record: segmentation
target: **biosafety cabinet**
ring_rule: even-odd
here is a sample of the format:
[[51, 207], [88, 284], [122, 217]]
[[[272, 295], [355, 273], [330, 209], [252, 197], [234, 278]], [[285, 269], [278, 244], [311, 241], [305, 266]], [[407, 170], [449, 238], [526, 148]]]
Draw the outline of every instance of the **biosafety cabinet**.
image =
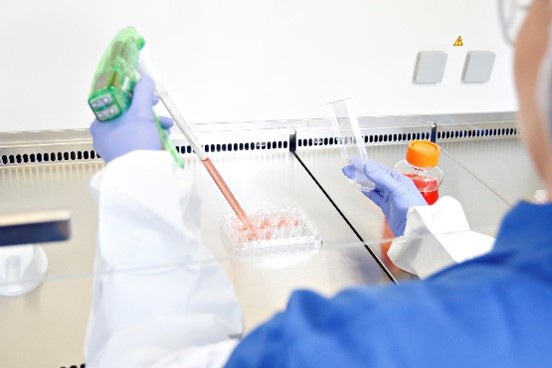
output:
[[[230, 252], [222, 235], [221, 218], [232, 210], [183, 137], [177, 131], [170, 135], [185, 162], [184, 170], [192, 171], [202, 198], [201, 217], [203, 242], [233, 283], [242, 307], [246, 329], [250, 330], [285, 306], [290, 293], [295, 289], [308, 288], [329, 296], [344, 288], [359, 285], [375, 286], [417, 278], [393, 266], [385, 252], [391, 240], [384, 234], [384, 218], [379, 208], [369, 201], [341, 172], [342, 163], [336, 138], [328, 119], [299, 120], [291, 120], [195, 125], [194, 132], [246, 212], [264, 208], [299, 208], [313, 225], [322, 242], [320, 248], [282, 252], [263, 252], [246, 258]], [[8, 233], [7, 224], [16, 215], [30, 243], [44, 254], [46, 271], [39, 284], [30, 291], [13, 296], [0, 296], [0, 310], [2, 322], [0, 366], [22, 366], [80, 367], [84, 364], [83, 345], [93, 291], [95, 245], [98, 222], [96, 204], [89, 187], [90, 180], [104, 165], [94, 151], [88, 130], [72, 130], [0, 133], [0, 188], [1, 218], [0, 235]], [[542, 186], [523, 147], [516, 124], [515, 114], [474, 114], [385, 117], [360, 117], [359, 122], [368, 157], [391, 166], [404, 157], [406, 144], [413, 139], [434, 140], [443, 148], [439, 164], [445, 175], [439, 194], [456, 197], [462, 204], [472, 230], [495, 236], [502, 215], [519, 200], [531, 200]], [[40, 237], [40, 229], [33, 227], [33, 214], [62, 210], [65, 216], [56, 220], [70, 229], [67, 240], [53, 241]], [[2, 257], [4, 285], [10, 282], [10, 274], [26, 266]]]
[[[0, 13], [0, 292], [0, 367], [84, 367], [83, 347], [93, 293], [98, 211], [89, 182], [105, 165], [94, 150], [88, 127], [93, 117], [87, 102], [90, 85], [103, 50], [118, 30], [132, 24], [143, 34], [172, 97], [187, 118], [196, 137], [245, 211], [298, 208], [317, 234], [315, 247], [240, 257], [227, 248], [220, 220], [232, 211], [184, 136], [175, 128], [170, 136], [202, 196], [201, 227], [203, 243], [232, 281], [241, 304], [247, 332], [284, 307], [293, 289], [308, 288], [329, 296], [347, 287], [387, 285], [417, 278], [393, 266], [386, 253], [392, 239], [385, 229], [384, 215], [340, 172], [343, 165], [338, 142], [325, 107], [326, 102], [348, 97], [354, 102], [367, 157], [389, 166], [404, 158], [406, 146], [412, 139], [433, 141], [441, 146], [440, 168], [445, 172], [439, 195], [451, 195], [461, 202], [472, 230], [495, 236], [502, 215], [519, 200], [532, 200], [542, 185], [523, 146], [516, 121], [517, 103], [512, 75], [512, 47], [504, 41], [496, 1], [387, 0], [375, 1], [304, 0], [300, 1], [237, 0], [231, 1], [138, 1], [50, 2], [27, 0], [7, 4]], [[28, 244], [18, 248], [4, 246], [11, 240]], [[17, 286], [21, 278], [32, 281]]]

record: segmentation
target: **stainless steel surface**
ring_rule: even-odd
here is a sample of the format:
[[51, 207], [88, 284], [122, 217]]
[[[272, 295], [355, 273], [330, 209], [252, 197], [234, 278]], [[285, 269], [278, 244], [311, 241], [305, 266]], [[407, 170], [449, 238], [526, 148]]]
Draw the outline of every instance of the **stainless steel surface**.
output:
[[69, 211], [63, 210], [53, 210], [49, 211], [35, 211], [22, 213], [0, 214], [0, 246], [7, 246], [19, 244], [30, 244], [68, 240], [70, 236], [70, 223], [71, 215]]
[[224, 245], [220, 229], [221, 215], [233, 212], [206, 172], [197, 160], [187, 159], [186, 167], [196, 172], [200, 194], [203, 199], [202, 230], [203, 239], [217, 259], [221, 260], [232, 280], [243, 308], [246, 328], [250, 329], [284, 307], [291, 292], [297, 288], [309, 288], [325, 294], [331, 294], [346, 286], [366, 284], [378, 284], [390, 281], [345, 222], [291, 152], [261, 152], [252, 154], [215, 155], [211, 157], [246, 212], [259, 209], [299, 207], [314, 224], [323, 239], [321, 252], [311, 254], [269, 255], [251, 260], [229, 259], [230, 253]]
[[5, 213], [66, 208], [72, 212], [72, 236], [69, 241], [45, 244], [42, 247], [48, 259], [48, 277], [44, 283], [26, 295], [15, 297], [0, 297], [0, 318], [1, 322], [0, 339], [2, 346], [0, 350], [0, 367], [56, 367], [78, 365], [84, 362], [82, 351], [83, 343], [92, 295], [92, 270], [97, 223], [96, 216], [96, 206], [88, 190], [89, 181], [92, 175], [102, 166], [98, 163], [81, 163], [0, 168], [0, 202]]
[[544, 185], [537, 173], [520, 138], [515, 138], [487, 141], [467, 141], [445, 142], [441, 145], [448, 155], [467, 171], [480, 180], [482, 184], [486, 186], [498, 196], [511, 205], [513, 205], [520, 200], [533, 200], [536, 190], [544, 189]]
[[[246, 211], [257, 208], [278, 207], [301, 207], [317, 227], [323, 239], [322, 251], [315, 253], [293, 253], [282, 256], [269, 255], [246, 261], [232, 258], [222, 242], [219, 226], [221, 215], [232, 211], [196, 157], [186, 157], [186, 169], [194, 173], [203, 202], [201, 217], [203, 240], [233, 281], [242, 306], [247, 329], [250, 329], [285, 306], [289, 294], [296, 288], [310, 288], [329, 295], [344, 287], [353, 285], [386, 283], [390, 280], [328, 201], [291, 152], [283, 150], [272, 151], [254, 151], [213, 154], [212, 159]], [[73, 213], [73, 236], [68, 242], [54, 243], [43, 246], [49, 261], [48, 277], [45, 283], [29, 293], [19, 297], [0, 297], [1, 340], [0, 367], [56, 367], [78, 365], [84, 362], [82, 351], [89, 310], [92, 299], [92, 280], [97, 222], [97, 209], [88, 187], [90, 179], [103, 165], [97, 162], [88, 162], [0, 168], [0, 202], [7, 213], [40, 209], [67, 208]]]

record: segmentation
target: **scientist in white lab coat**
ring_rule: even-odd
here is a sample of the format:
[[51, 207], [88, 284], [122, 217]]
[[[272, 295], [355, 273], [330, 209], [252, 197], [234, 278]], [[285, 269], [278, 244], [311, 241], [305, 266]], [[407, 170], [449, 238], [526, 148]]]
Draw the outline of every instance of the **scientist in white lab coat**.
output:
[[[231, 283], [199, 241], [199, 200], [190, 178], [177, 168], [169, 154], [161, 151], [151, 112], [154, 97], [152, 81], [145, 76], [137, 85], [131, 110], [115, 123], [92, 125], [95, 149], [109, 163], [93, 179], [92, 186], [97, 195], [100, 216], [93, 303], [85, 349], [87, 367], [337, 367], [547, 367], [552, 363], [552, 205], [521, 202], [505, 215], [493, 249], [484, 255], [446, 268], [422, 280], [381, 287], [360, 287], [344, 290], [330, 299], [306, 290], [293, 293], [285, 310], [240, 339], [243, 328], [239, 307]], [[516, 45], [515, 73], [520, 105], [519, 115], [522, 137], [537, 169], [552, 194], [552, 37], [551, 30], [552, 8], [549, 0], [534, 0]], [[406, 228], [403, 240], [412, 232], [422, 236], [426, 232], [410, 225], [411, 218], [430, 210], [441, 219], [457, 210], [457, 202], [451, 199], [433, 206], [423, 206], [411, 184], [375, 164], [362, 169], [378, 185], [371, 197], [383, 209], [396, 233]]]

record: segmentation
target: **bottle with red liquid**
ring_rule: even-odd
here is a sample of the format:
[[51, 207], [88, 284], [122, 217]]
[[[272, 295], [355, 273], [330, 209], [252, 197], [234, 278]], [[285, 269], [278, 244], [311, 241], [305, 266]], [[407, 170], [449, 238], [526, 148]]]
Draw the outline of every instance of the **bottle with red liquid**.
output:
[[[432, 205], [439, 199], [439, 188], [443, 179], [443, 171], [437, 166], [439, 161], [440, 153], [440, 148], [437, 144], [427, 141], [416, 140], [409, 143], [406, 153], [405, 159], [398, 162], [395, 166], [395, 170], [412, 179], [414, 183], [428, 204]], [[387, 267], [396, 272], [401, 272], [393, 264], [387, 255], [391, 242], [383, 242], [381, 246], [383, 261]], [[383, 234], [384, 239], [389, 239], [395, 237], [385, 220]]]
[[437, 166], [439, 161], [440, 153], [440, 148], [437, 144], [427, 141], [416, 140], [409, 143], [407, 149], [405, 159], [398, 162], [395, 166], [395, 170], [412, 179], [414, 183], [428, 204], [432, 205], [439, 199], [439, 188], [443, 179], [443, 171]]

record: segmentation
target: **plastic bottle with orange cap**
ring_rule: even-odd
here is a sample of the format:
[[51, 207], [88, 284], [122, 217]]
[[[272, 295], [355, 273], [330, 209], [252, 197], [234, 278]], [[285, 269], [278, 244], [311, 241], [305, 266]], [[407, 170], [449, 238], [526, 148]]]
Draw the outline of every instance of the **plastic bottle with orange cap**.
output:
[[406, 157], [395, 165], [395, 170], [412, 179], [414, 183], [428, 204], [430, 205], [436, 202], [439, 197], [439, 188], [443, 179], [443, 172], [438, 166], [440, 155], [440, 148], [437, 144], [427, 141], [416, 140], [409, 143], [406, 152]]
[[[440, 147], [436, 144], [429, 141], [415, 140], [409, 143], [407, 147], [405, 158], [395, 165], [394, 169], [411, 179], [429, 205], [435, 204], [439, 197], [439, 188], [443, 180], [443, 172], [438, 166], [440, 155]], [[386, 241], [381, 244], [381, 250], [384, 264], [395, 273], [402, 272], [392, 263], [387, 254], [392, 242]], [[383, 239], [389, 239], [395, 237], [385, 220], [383, 234]]]

